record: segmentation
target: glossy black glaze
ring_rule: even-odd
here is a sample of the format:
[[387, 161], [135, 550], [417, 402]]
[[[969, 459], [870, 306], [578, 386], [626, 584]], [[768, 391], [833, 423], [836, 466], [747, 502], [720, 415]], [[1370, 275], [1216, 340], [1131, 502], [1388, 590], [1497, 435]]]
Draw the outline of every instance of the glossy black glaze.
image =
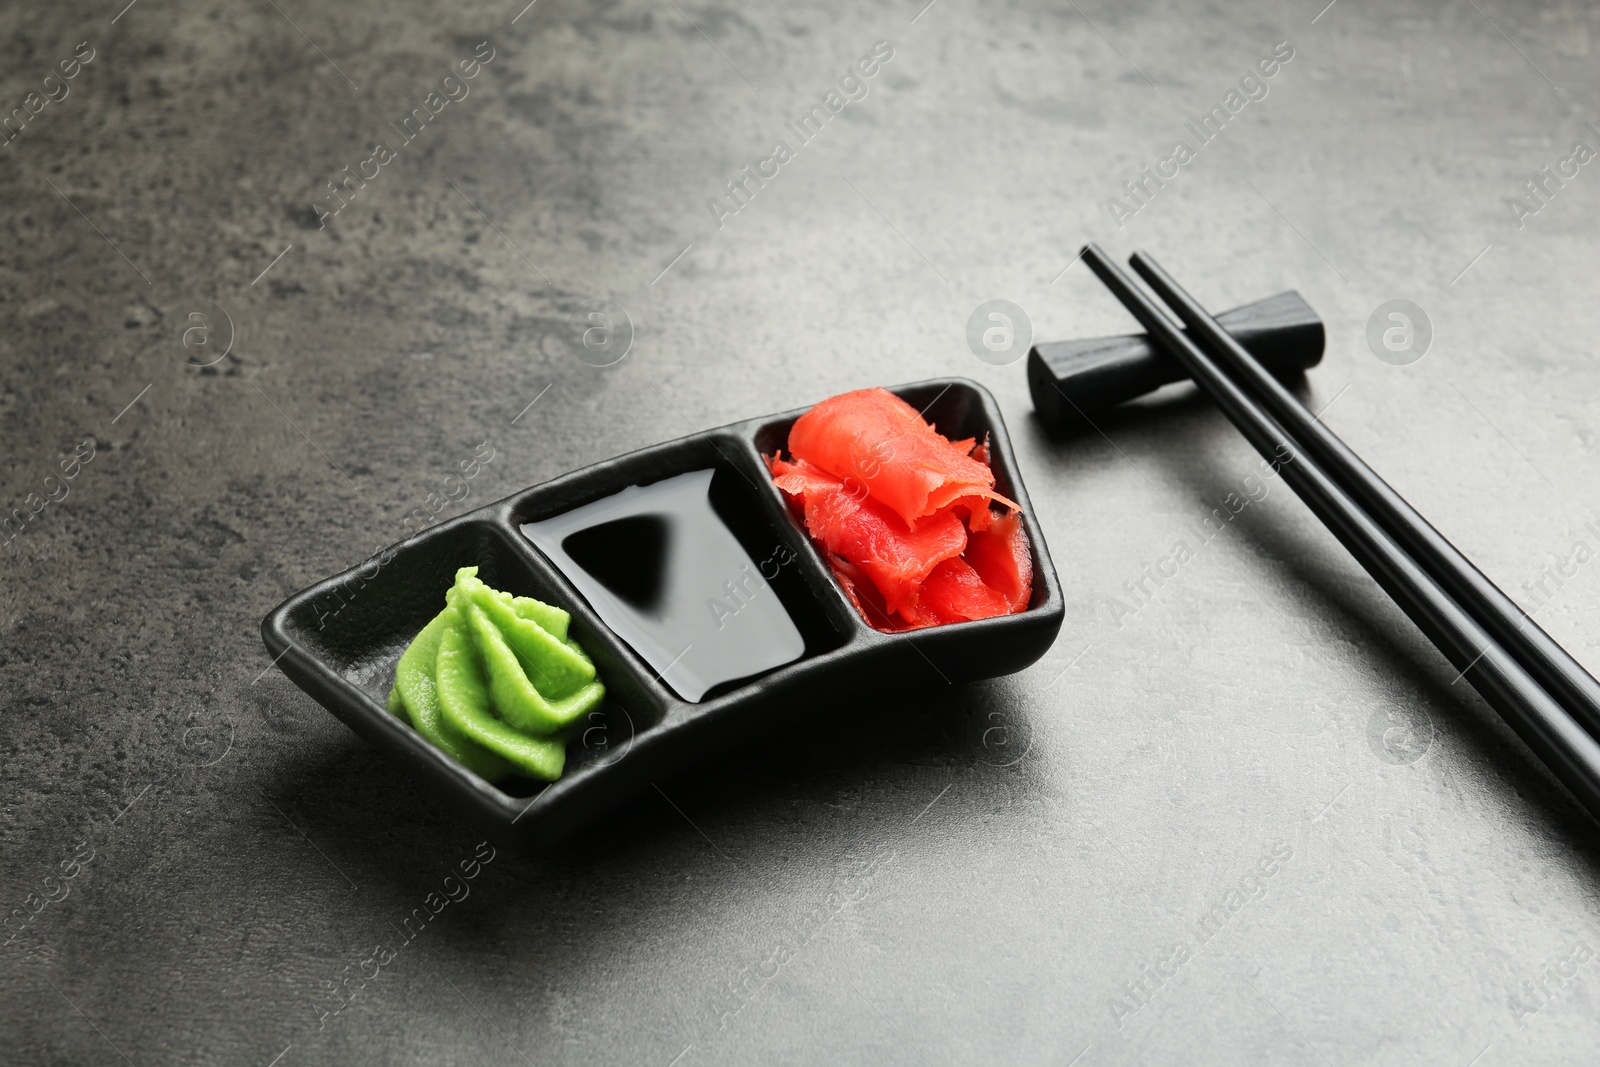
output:
[[[986, 388], [965, 379], [939, 379], [893, 389], [951, 439], [988, 436], [998, 491], [1020, 504], [1033, 559], [1034, 586], [1029, 608], [1019, 614], [898, 634], [879, 633], [858, 616], [772, 484], [761, 457], [780, 448], [803, 408], [695, 434], [581, 469], [421, 532], [363, 564], [299, 592], [273, 610], [261, 624], [264, 641], [283, 673], [361, 735], [407, 767], [497, 842], [530, 850], [552, 843], [666, 775], [677, 773], [754, 736], [816, 715], [816, 699], [825, 693], [950, 684], [1013, 673], [1038, 660], [1053, 643], [1065, 616], [1061, 590], [1021, 479], [999, 409]], [[780, 545], [797, 557], [771, 583], [807, 642], [803, 658], [752, 679], [720, 688], [693, 705], [677, 698], [629, 646], [609, 630], [559, 571], [522, 536], [518, 527], [640, 484], [706, 466], [717, 468], [743, 508], [727, 515], [735, 535], [757, 560]], [[476, 564], [490, 586], [559, 603], [573, 612], [572, 634], [593, 657], [608, 691], [604, 708], [575, 734], [563, 778], [547, 786], [512, 778], [503, 789], [479, 779], [434, 748], [383, 707], [396, 660], [409, 642], [439, 608], [457, 567]]]

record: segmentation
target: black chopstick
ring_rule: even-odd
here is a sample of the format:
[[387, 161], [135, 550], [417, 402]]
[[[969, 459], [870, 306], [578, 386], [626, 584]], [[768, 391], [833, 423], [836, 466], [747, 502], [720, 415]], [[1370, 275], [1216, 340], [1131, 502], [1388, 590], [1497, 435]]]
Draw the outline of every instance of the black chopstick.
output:
[[1289, 486], [1568, 789], [1594, 818], [1600, 821], [1600, 744], [1389, 535], [1330, 477], [1307, 451], [1254, 401], [1143, 292], [1124, 271], [1093, 244], [1085, 246], [1083, 258], [1150, 334], [1173, 353], [1264, 458], [1278, 467]]
[[1132, 266], [1190, 329], [1190, 334], [1236, 384], [1299, 442], [1306, 452], [1486, 630], [1594, 737], [1600, 738], [1600, 683], [1322, 422], [1307, 409], [1147, 254], [1140, 252], [1131, 257]]

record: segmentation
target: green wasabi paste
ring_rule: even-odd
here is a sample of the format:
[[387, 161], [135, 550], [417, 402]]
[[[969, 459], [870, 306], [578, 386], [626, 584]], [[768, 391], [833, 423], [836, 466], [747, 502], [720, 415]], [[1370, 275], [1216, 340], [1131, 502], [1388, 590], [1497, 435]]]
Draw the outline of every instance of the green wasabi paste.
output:
[[570, 614], [553, 605], [491, 589], [476, 577], [477, 567], [459, 569], [444, 610], [421, 631], [400, 658], [387, 707], [453, 759], [492, 783], [514, 772], [549, 782], [559, 778], [564, 768], [566, 733], [602, 701], [605, 691], [586, 652], [568, 636]]

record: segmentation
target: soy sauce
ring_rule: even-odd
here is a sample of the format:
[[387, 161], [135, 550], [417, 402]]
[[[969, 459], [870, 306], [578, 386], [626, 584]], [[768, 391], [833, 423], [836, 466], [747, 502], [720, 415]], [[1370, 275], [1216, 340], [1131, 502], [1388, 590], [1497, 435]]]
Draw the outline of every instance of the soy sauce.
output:
[[606, 625], [631, 646], [685, 700], [698, 703], [711, 688], [798, 660], [805, 650], [804, 638], [767, 580], [775, 573], [774, 556], [756, 563], [711, 504], [713, 470], [705, 468], [626, 490], [545, 520], [521, 525], [521, 530], [582, 593]]

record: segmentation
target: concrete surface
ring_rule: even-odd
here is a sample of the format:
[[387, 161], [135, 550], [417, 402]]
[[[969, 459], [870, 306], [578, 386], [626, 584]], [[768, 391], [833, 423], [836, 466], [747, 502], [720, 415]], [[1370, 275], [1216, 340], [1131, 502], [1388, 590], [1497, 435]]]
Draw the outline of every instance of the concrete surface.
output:
[[[1600, 165], [1567, 161], [1600, 148], [1600, 12], [1591, 5], [1474, 0], [1020, 5], [989, 0], [747, 7], [689, 1], [434, 3], [72, 1], [0, 10], [0, 104], [28, 120], [0, 152], [0, 435], [5, 505], [26, 519], [2, 553], [0, 890], [11, 921], [0, 956], [0, 1061], [15, 1063], [1029, 1063], [1539, 1064], [1590, 1061], [1600, 1028], [1595, 827], [1281, 484], [1251, 485], [1257, 460], [1217, 412], [1182, 395], [1101, 421], [1102, 435], [1051, 442], [1032, 423], [1022, 369], [976, 359], [964, 331], [980, 302], [1014, 300], [1040, 340], [1122, 331], [1131, 322], [1073, 258], [1083, 239], [1150, 250], [1214, 308], [1297, 287], [1327, 320], [1330, 350], [1308, 393], [1326, 420], [1584, 660], [1600, 645], [1600, 371], [1597, 367]], [[256, 625], [280, 598], [402, 536], [412, 508], [448, 515], [624, 450], [856, 387], [956, 373], [982, 380], [1000, 397], [1070, 601], [1066, 629], [1051, 655], [1021, 676], [843, 714], [660, 788], [547, 860], [475, 856], [476, 837], [270, 668]], [[881, 41], [890, 55], [808, 142], [788, 130]], [[578, 341], [599, 309], [631, 348], [609, 367]], [[1124, 193], [1183, 138], [1194, 155], [1142, 200]], [[1400, 320], [1368, 320], [1390, 300], [1411, 301], [1432, 325], [1427, 354]], [[1197, 525], [1239, 488], [1257, 497], [1208, 542]], [[742, 205], [707, 202], [787, 145]], [[400, 948], [402, 919], [454, 885], [444, 911]], [[461, 498], [447, 476], [486, 445], [494, 451]], [[1234, 99], [1240, 80], [1284, 41], [1293, 55]], [[1229, 121], [1205, 143], [1184, 125], [1216, 106]], [[444, 81], [485, 42], [473, 80]]]

